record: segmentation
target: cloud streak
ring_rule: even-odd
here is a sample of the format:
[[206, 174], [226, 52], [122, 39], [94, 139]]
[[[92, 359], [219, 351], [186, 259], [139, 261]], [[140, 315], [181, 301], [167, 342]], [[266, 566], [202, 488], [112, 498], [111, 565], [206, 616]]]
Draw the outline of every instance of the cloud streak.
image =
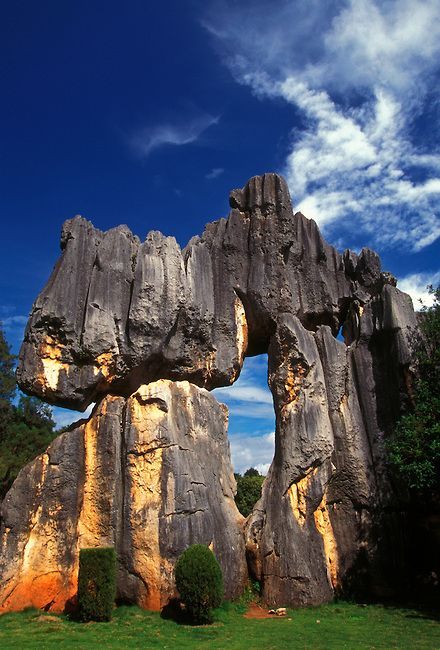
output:
[[0, 321], [3, 325], [5, 329], [13, 329], [17, 327], [22, 328], [27, 324], [28, 317], [23, 315], [14, 315], [12, 316], [8, 316], [1, 318], [0, 316]]
[[247, 358], [238, 381], [231, 386], [215, 389], [213, 392], [217, 400], [227, 404], [230, 416], [230, 429], [233, 428], [233, 418], [238, 416], [252, 419], [263, 420], [272, 425], [274, 418], [274, 412], [272, 395], [267, 384], [267, 355], [262, 355], [257, 357]]
[[431, 285], [435, 288], [440, 285], [440, 271], [432, 273], [414, 273], [401, 278], [399, 278], [398, 285], [399, 289], [410, 295], [413, 301], [414, 308], [417, 310], [423, 306], [430, 307], [433, 303], [433, 295], [429, 293], [427, 287]]
[[164, 146], [182, 146], [196, 142], [205, 131], [212, 126], [218, 124], [221, 116], [215, 116], [205, 113], [183, 120], [179, 120], [173, 123], [169, 122], [146, 127], [140, 130], [133, 135], [130, 140], [130, 144], [134, 151], [142, 158], [146, 158], [154, 151]]
[[242, 474], [251, 467], [256, 468], [261, 474], [266, 475], [274, 455], [275, 437], [275, 432], [270, 432], [260, 436], [255, 437], [244, 434], [236, 434], [230, 438], [231, 448], [231, 453], [234, 471]]
[[[286, 176], [294, 199], [306, 216], [314, 218], [329, 235], [342, 231], [347, 244], [355, 245], [361, 238], [383, 248], [392, 247], [421, 250], [440, 237], [440, 150], [435, 135], [440, 116], [438, 84], [433, 81], [439, 72], [440, 36], [440, 5], [436, 2], [352, 0], [329, 3], [289, 0], [276, 7], [266, 2], [257, 2], [251, 11], [244, 3], [223, 3], [224, 11], [214, 10], [205, 18], [204, 25], [214, 38], [223, 58], [237, 81], [248, 86], [261, 98], [283, 99], [292, 106], [292, 123], [297, 125], [285, 139], [288, 150], [282, 171]], [[432, 125], [428, 135], [419, 123], [429, 111]]]
[[213, 168], [212, 170], [205, 175], [205, 178], [209, 180], [213, 180], [217, 178], [224, 173], [224, 168]]

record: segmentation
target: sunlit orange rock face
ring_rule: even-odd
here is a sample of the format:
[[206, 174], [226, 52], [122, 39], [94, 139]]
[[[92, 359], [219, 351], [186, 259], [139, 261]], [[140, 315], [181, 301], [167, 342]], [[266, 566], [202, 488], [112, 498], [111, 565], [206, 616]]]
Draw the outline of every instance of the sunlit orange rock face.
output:
[[[316, 224], [293, 210], [286, 181], [274, 173], [256, 177], [230, 195], [230, 215], [213, 223], [181, 249], [174, 238], [150, 231], [143, 243], [124, 225], [102, 233], [80, 216], [64, 223], [61, 240], [62, 256], [34, 305], [25, 334], [17, 375], [21, 388], [54, 404], [81, 409], [96, 400], [92, 416], [55, 440], [44, 455], [23, 469], [3, 503], [0, 542], [0, 607], [5, 611], [33, 605], [59, 611], [75, 596], [79, 548], [114, 545], [118, 559], [118, 597], [156, 610], [175, 595], [173, 569], [176, 558], [192, 542], [208, 544], [222, 563], [228, 598], [239, 594], [248, 575], [260, 581], [263, 599], [273, 606], [318, 604], [330, 600], [336, 592], [378, 590], [391, 583], [393, 540], [399, 535], [394, 514], [398, 501], [387, 478], [384, 442], [399, 413], [402, 398], [411, 387], [411, 339], [417, 326], [410, 297], [396, 289], [394, 278], [381, 270], [379, 257], [369, 249], [341, 254], [323, 239]], [[245, 523], [234, 505], [234, 484], [226, 432], [226, 411], [207, 390], [231, 384], [238, 378], [245, 357], [268, 352], [268, 377], [276, 414], [275, 455], [259, 501]]]
[[3, 504], [0, 604], [2, 611], [18, 610], [31, 605], [53, 611], [63, 611], [76, 592], [79, 548], [115, 546], [118, 557], [118, 597], [151, 609], [160, 609], [175, 594], [173, 568], [178, 555], [191, 543], [203, 543], [211, 546], [222, 565], [228, 598], [237, 596], [243, 588], [247, 575], [241, 517], [234, 503], [235, 481], [232, 470], [226, 433], [227, 412], [208, 392], [185, 382], [162, 380], [139, 388], [129, 399], [111, 396], [102, 401], [89, 420], [56, 439], [44, 454], [22, 470]]

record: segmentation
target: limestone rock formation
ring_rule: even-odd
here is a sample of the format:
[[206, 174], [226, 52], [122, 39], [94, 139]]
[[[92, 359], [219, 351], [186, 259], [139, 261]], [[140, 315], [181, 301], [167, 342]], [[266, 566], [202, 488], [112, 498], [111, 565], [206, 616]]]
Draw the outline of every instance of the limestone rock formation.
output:
[[[141, 383], [159, 378], [185, 379], [208, 389], [232, 383], [238, 376], [245, 355], [264, 351], [275, 328], [278, 313], [293, 313], [309, 329], [325, 322], [336, 334], [349, 299], [356, 293], [369, 252], [363, 251], [353, 272], [353, 255], [350, 259], [350, 271], [346, 270], [343, 257], [323, 240], [315, 223], [293, 212], [286, 183], [279, 176], [270, 174], [250, 180], [244, 190], [232, 192], [230, 218], [209, 224], [201, 237], [194, 237], [182, 252], [174, 239], [152, 231], [142, 244], [123, 226], [102, 234], [80, 216], [65, 223], [61, 240], [62, 256], [34, 306], [21, 352], [18, 379], [23, 389], [50, 402], [82, 410], [103, 393], [129, 395]], [[374, 282], [382, 282], [375, 255]]]
[[2, 551], [0, 569], [0, 610], [7, 611], [32, 606], [61, 611], [76, 592], [79, 548], [114, 545], [118, 558], [117, 598], [152, 609], [160, 609], [175, 593], [173, 567], [180, 554], [195, 540], [212, 547], [222, 567], [227, 598], [236, 597], [243, 590], [247, 575], [241, 517], [234, 503], [235, 482], [229, 457], [226, 408], [206, 391], [188, 383], [161, 380], [141, 387], [129, 399], [107, 395], [95, 409], [90, 419], [58, 437], [43, 454], [21, 471], [2, 505]]
[[[315, 604], [331, 599], [336, 591], [353, 587], [382, 589], [396, 528], [392, 513], [396, 500], [386, 474], [384, 440], [397, 416], [411, 380], [411, 338], [417, 325], [410, 298], [397, 289], [394, 277], [381, 271], [380, 257], [368, 249], [340, 254], [323, 240], [315, 223], [293, 210], [285, 180], [274, 174], [265, 174], [230, 194], [230, 216], [208, 225], [201, 237], [194, 237], [182, 251], [174, 239], [152, 231], [142, 243], [124, 225], [103, 233], [79, 216], [63, 225], [60, 259], [33, 308], [25, 334], [17, 376], [22, 389], [55, 404], [83, 409], [94, 400], [98, 403], [90, 419], [57, 439], [43, 456], [22, 471], [2, 505], [0, 601], [4, 610], [33, 604], [59, 609], [74, 595], [79, 547], [115, 544], [119, 563], [118, 596], [157, 609], [173, 595], [172, 565], [179, 552], [192, 542], [212, 543], [222, 565], [229, 597], [239, 593], [245, 578], [245, 556], [251, 575], [260, 580], [264, 599], [272, 605]], [[225, 411], [205, 389], [232, 384], [238, 377], [245, 357], [268, 351], [270, 384], [276, 416], [276, 453], [259, 502], [244, 526], [233, 501], [234, 485], [225, 430]], [[335, 338], [342, 329], [345, 343]]]

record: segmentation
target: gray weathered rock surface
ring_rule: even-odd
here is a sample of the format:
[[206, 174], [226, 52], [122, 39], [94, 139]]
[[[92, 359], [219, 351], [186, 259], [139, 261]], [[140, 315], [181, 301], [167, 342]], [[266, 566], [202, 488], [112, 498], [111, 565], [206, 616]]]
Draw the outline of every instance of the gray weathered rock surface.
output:
[[375, 591], [384, 594], [389, 551], [383, 521], [384, 513], [393, 509], [395, 498], [386, 473], [384, 439], [398, 413], [399, 403], [410, 361], [408, 339], [415, 324], [410, 298], [388, 284], [377, 298], [372, 299], [361, 315], [356, 315], [358, 338], [348, 347], [334, 338], [328, 326], [320, 326], [315, 333], [305, 330], [297, 318], [281, 315], [269, 347], [269, 382], [273, 393], [276, 416], [276, 446], [274, 459], [263, 488], [263, 494], [247, 524], [247, 550], [252, 571], [263, 585], [263, 597], [270, 605], [285, 601], [296, 605], [317, 604], [332, 597], [333, 593], [355, 588], [359, 592]]
[[[285, 181], [275, 174], [265, 174], [230, 194], [230, 216], [208, 225], [201, 237], [194, 237], [182, 251], [174, 239], [152, 231], [142, 244], [124, 225], [103, 233], [79, 216], [63, 226], [62, 256], [33, 308], [20, 354], [18, 378], [21, 388], [52, 403], [82, 409], [95, 400], [101, 401], [89, 421], [57, 439], [44, 456], [23, 470], [3, 504], [1, 584], [3, 609], [29, 605], [28, 591], [39, 604], [59, 607], [75, 593], [78, 547], [115, 544], [119, 556], [119, 596], [156, 609], [173, 595], [172, 567], [177, 554], [190, 542], [212, 543], [225, 571], [228, 596], [237, 595], [244, 581], [246, 552], [250, 573], [261, 581], [264, 599], [273, 605], [316, 604], [331, 599], [335, 591], [356, 587], [382, 590], [395, 528], [392, 515], [395, 499], [386, 475], [384, 442], [411, 382], [411, 339], [416, 323], [410, 298], [397, 289], [394, 277], [381, 271], [380, 258], [368, 249], [340, 254], [323, 240], [315, 223], [293, 210]], [[276, 452], [260, 499], [243, 530], [233, 500], [234, 483], [229, 462], [224, 411], [205, 390], [235, 382], [245, 356], [269, 352], [269, 379], [276, 415]], [[335, 338], [342, 327], [345, 344]]]
[[64, 224], [62, 239], [63, 254], [48, 283], [34, 305], [21, 352], [18, 379], [22, 388], [53, 403], [83, 409], [102, 393], [130, 394], [142, 383], [160, 378], [185, 379], [208, 389], [232, 383], [238, 376], [244, 355], [264, 351], [275, 328], [278, 314], [287, 313], [297, 316], [306, 328], [314, 329], [321, 324], [328, 324], [336, 335], [352, 299], [368, 300], [372, 291], [379, 291], [384, 282], [376, 255], [366, 248], [358, 258], [354, 254], [342, 256], [323, 240], [315, 223], [299, 213], [293, 213], [286, 184], [278, 175], [268, 174], [251, 180], [243, 190], [236, 190], [231, 195], [232, 210], [228, 218], [209, 224], [201, 237], [194, 237], [182, 252], [174, 239], [152, 231], [142, 244], [123, 226], [102, 234], [80, 216]]

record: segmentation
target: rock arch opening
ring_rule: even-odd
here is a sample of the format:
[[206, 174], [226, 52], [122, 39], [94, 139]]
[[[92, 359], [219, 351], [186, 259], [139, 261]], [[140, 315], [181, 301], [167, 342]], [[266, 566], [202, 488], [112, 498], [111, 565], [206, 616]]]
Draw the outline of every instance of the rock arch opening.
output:
[[275, 425], [275, 415], [272, 394], [268, 385], [268, 360], [267, 353], [251, 357], [245, 357], [242, 370], [238, 379], [232, 386], [215, 389], [212, 391], [217, 400], [226, 404], [229, 410], [229, 418], [228, 435], [230, 443], [232, 460], [234, 472], [242, 474], [248, 469], [253, 467], [263, 475], [267, 474], [274, 455]]

